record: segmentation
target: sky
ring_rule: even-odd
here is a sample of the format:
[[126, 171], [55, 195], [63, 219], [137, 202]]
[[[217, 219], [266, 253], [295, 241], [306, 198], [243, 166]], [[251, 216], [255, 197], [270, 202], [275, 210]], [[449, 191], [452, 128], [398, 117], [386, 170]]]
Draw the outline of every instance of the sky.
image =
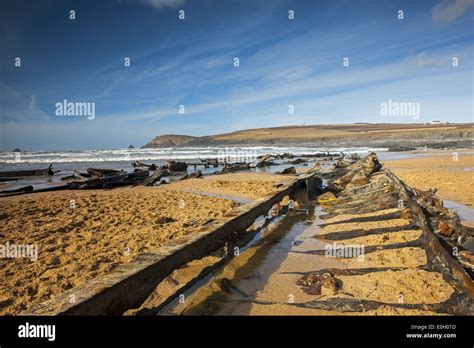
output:
[[[0, 152], [16, 149], [41, 151], [122, 148], [130, 144], [141, 146], [157, 135], [165, 134], [208, 135], [259, 127], [367, 122], [372, 123], [396, 123], [440, 121], [473, 122], [474, 76], [474, 0], [148, 0], [54, 1], [5, 0], [0, 2]], [[65, 100], [74, 103], [94, 103], [94, 117], [58, 115], [57, 104]], [[381, 104], [390, 101], [397, 103], [418, 103], [420, 114], [381, 113]], [[294, 19], [289, 19], [289, 10], [294, 11]], [[178, 17], [182, 9], [185, 15], [184, 20]], [[344, 58], [348, 58], [349, 66], [344, 66]], [[72, 9], [76, 19], [70, 19]], [[130, 65], [124, 63], [128, 56]]]

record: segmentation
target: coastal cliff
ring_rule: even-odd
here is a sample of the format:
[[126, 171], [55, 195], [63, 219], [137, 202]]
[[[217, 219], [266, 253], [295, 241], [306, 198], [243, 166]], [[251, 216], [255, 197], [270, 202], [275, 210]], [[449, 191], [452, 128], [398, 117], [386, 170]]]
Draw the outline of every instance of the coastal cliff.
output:
[[185, 135], [159, 135], [141, 148], [190, 147], [248, 145], [266, 145], [270, 146], [279, 145], [329, 146], [345, 146], [416, 147], [426, 146], [433, 148], [471, 147], [474, 130], [473, 123], [467, 124], [444, 124], [440, 125], [412, 124], [363, 124], [339, 125], [290, 126], [270, 128], [251, 129], [222, 134], [198, 137]]

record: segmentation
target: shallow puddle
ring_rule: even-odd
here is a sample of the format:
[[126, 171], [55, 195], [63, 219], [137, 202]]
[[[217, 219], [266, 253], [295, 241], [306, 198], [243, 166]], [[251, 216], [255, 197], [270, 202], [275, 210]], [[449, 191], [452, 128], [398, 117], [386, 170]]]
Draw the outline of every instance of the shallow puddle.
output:
[[323, 268], [345, 266], [337, 260], [305, 252], [324, 248], [325, 243], [314, 238], [320, 228], [315, 223], [321, 211], [318, 207], [310, 206], [303, 209], [293, 211], [287, 215], [279, 218], [268, 226], [247, 246], [240, 250], [240, 254], [232, 258], [222, 269], [203, 280], [196, 286], [185, 293], [183, 304], [176, 300], [161, 311], [159, 315], [173, 314], [196, 315], [209, 315], [282, 314], [289, 312], [286, 304], [300, 300], [304, 302], [310, 299], [295, 283], [297, 278], [301, 276], [300, 272], [306, 272]]
[[457, 212], [461, 220], [462, 221], [471, 222], [469, 223], [474, 223], [474, 209], [456, 202], [447, 200], [443, 200], [444, 204], [444, 207], [448, 208], [453, 209]]

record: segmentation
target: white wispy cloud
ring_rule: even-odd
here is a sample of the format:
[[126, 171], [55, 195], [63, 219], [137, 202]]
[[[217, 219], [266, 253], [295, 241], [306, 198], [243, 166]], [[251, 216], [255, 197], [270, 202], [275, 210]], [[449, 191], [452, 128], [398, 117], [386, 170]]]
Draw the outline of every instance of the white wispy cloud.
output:
[[435, 23], [449, 23], [464, 15], [470, 8], [474, 7], [474, 0], [442, 0], [433, 8], [432, 13], [432, 18]]
[[[452, 22], [467, 14], [473, 0], [439, 1], [430, 14], [431, 3], [423, 8], [414, 21], [402, 26], [394, 25], [387, 19], [366, 23], [328, 28], [321, 26], [304, 26], [299, 32], [291, 25], [274, 30], [266, 30], [273, 24], [257, 10], [253, 17], [245, 17], [245, 25], [230, 25], [228, 17], [209, 26], [196, 25], [185, 36], [172, 29], [159, 33], [159, 40], [133, 51], [131, 68], [122, 68], [120, 58], [113, 57], [110, 63], [81, 72], [81, 76], [59, 76], [52, 73], [40, 80], [44, 88], [34, 89], [40, 83], [22, 84], [9, 83], [3, 87], [0, 79], [0, 147], [9, 148], [28, 146], [57, 146], [46, 139], [52, 134], [61, 134], [64, 140], [58, 141], [58, 146], [71, 148], [115, 144], [142, 144], [157, 134], [174, 133], [201, 135], [228, 132], [241, 129], [294, 124], [350, 123], [355, 122], [414, 122], [411, 118], [397, 119], [380, 116], [379, 103], [389, 100], [421, 103], [422, 121], [434, 119], [465, 122], [472, 119], [472, 71], [473, 65], [472, 36], [461, 21], [449, 26], [439, 26], [434, 24]], [[56, 118], [51, 110], [55, 100], [62, 100], [63, 95], [72, 100], [97, 100], [96, 119], [92, 122], [82, 118]], [[140, 0], [144, 4], [159, 10], [190, 4], [184, 0]], [[46, 116], [41, 110], [41, 106], [52, 116], [46, 123], [40, 116]], [[343, 68], [342, 58], [350, 57], [350, 68]], [[186, 113], [182, 115], [177, 111], [180, 104], [185, 104]], [[240, 57], [240, 68], [233, 67], [233, 59]], [[295, 114], [289, 115], [288, 104], [295, 105]], [[453, 56], [459, 59], [459, 67], [452, 67]]]
[[2, 105], [0, 112], [0, 121], [3, 122], [10, 120], [20, 121], [27, 120], [48, 120], [49, 116], [38, 106], [36, 95], [32, 94], [21, 93], [15, 88], [7, 84], [0, 81], [0, 105]]
[[177, 7], [185, 4], [185, 0], [141, 0], [141, 3], [158, 9], [166, 7]]

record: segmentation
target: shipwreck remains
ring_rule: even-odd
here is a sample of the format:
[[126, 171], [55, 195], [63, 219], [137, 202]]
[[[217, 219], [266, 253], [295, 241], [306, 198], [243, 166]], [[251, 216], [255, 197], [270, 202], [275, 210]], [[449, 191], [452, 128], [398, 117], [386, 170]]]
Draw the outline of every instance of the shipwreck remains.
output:
[[[135, 309], [136, 314], [155, 314], [185, 290], [197, 285], [199, 280], [222, 266], [235, 255], [231, 251], [248, 243], [273, 219], [296, 207], [296, 195], [304, 190], [307, 200], [318, 203], [325, 214], [319, 216], [321, 231], [314, 236], [318, 241], [328, 244], [337, 243], [344, 246], [343, 251], [351, 250], [352, 243], [363, 243], [367, 263], [357, 265], [346, 260], [345, 256], [336, 255], [348, 267], [320, 269], [309, 271], [293, 270], [299, 276], [292, 285], [309, 296], [313, 296], [313, 300], [282, 304], [288, 306], [332, 313], [362, 313], [382, 310], [397, 313], [410, 310], [445, 315], [464, 315], [473, 313], [474, 286], [472, 280], [474, 256], [464, 246], [473, 235], [462, 225], [455, 211], [445, 208], [434, 190], [423, 192], [409, 187], [383, 166], [374, 153], [358, 160], [336, 155], [330, 157], [332, 164], [324, 170], [321, 165], [309, 167], [305, 174], [297, 174], [292, 169], [288, 180], [274, 184], [275, 191], [270, 195], [240, 206], [221, 219], [211, 220], [202, 227], [201, 232], [174, 240], [153, 252], [142, 254], [129, 263], [120, 265], [109, 273], [68, 290], [59, 296], [32, 308], [27, 314], [44, 315], [120, 315]], [[399, 295], [402, 301], [377, 299], [351, 292], [364, 282], [356, 278], [364, 276], [375, 279], [387, 273], [391, 275], [390, 289], [403, 285], [402, 276], [430, 276], [431, 282], [426, 286], [449, 287], [452, 291], [448, 298], [427, 303], [403, 300], [403, 290]], [[89, 174], [95, 176], [66, 184], [69, 189], [113, 187], [123, 185], [152, 185], [170, 173], [169, 165], [150, 175], [149, 170], [139, 170], [132, 173], [94, 172]], [[156, 303], [147, 301], [156, 289], [174, 272], [194, 261], [211, 256], [214, 261], [189, 278], [185, 283], [176, 285]], [[221, 173], [250, 169], [250, 163], [225, 165]], [[321, 249], [298, 251], [312, 257], [324, 255], [327, 250]], [[181, 180], [201, 177], [201, 172], [182, 175]], [[387, 255], [395, 254], [404, 256], [394, 264]], [[265, 221], [260, 227], [254, 228], [256, 220], [263, 216]], [[25, 188], [13, 194], [31, 192], [31, 188]], [[73, 293], [76, 302], [68, 301]], [[285, 155], [289, 160], [295, 157]]]
[[49, 176], [54, 175], [54, 174], [59, 172], [59, 170], [57, 171], [53, 170], [52, 165], [51, 163], [48, 168], [43, 169], [29, 170], [24, 170], [8, 171], [0, 172], [0, 181], [4, 181], [17, 180], [24, 179], [29, 177], [44, 176]]
[[[234, 245], [242, 245], [254, 237], [257, 231], [253, 231], [249, 234], [247, 230], [259, 216], [268, 216], [273, 207], [287, 196], [291, 198], [298, 188], [304, 187], [309, 195], [314, 195], [321, 183], [313, 172], [288, 181], [281, 186], [271, 195], [257, 200], [239, 207], [227, 215], [227, 219], [211, 221], [200, 234], [191, 235], [160, 248], [156, 252], [139, 255], [134, 261], [119, 266], [111, 272], [103, 277], [92, 280], [65, 292], [56, 298], [35, 307], [28, 314], [47, 315], [93, 315], [104, 314], [119, 315], [132, 308], [138, 307], [145, 300], [158, 284], [175, 270], [193, 260], [202, 258], [211, 253], [220, 250], [232, 250]], [[68, 299], [73, 292], [76, 300], [73, 304]], [[286, 211], [288, 206], [278, 209], [280, 213]]]
[[[340, 171], [338, 178], [333, 178], [328, 186], [331, 193], [320, 196], [319, 200], [326, 214], [322, 215], [322, 232], [314, 237], [326, 243], [337, 243], [346, 247], [342, 250], [346, 252], [357, 242], [380, 240], [379, 244], [365, 246], [365, 257], [370, 259], [362, 268], [353, 262], [349, 264], [359, 267], [343, 269], [324, 269], [306, 273], [295, 282], [307, 293], [319, 296], [313, 301], [294, 304], [294, 306], [318, 310], [354, 313], [383, 310], [394, 313], [404, 310], [415, 310], [438, 314], [464, 315], [473, 313], [474, 286], [471, 278], [474, 265], [472, 255], [464, 246], [467, 240], [472, 237], [461, 223], [455, 211], [443, 207], [442, 201], [435, 196], [435, 190], [424, 192], [408, 187], [389, 170], [383, 169], [375, 154], [370, 155]], [[344, 283], [352, 284], [360, 276], [377, 278], [386, 273], [391, 277], [399, 277], [410, 272], [427, 272], [419, 274], [435, 275], [440, 274], [447, 287], [453, 288], [453, 293], [445, 301], [430, 303], [405, 303], [402, 291], [389, 302], [364, 298], [349, 297], [344, 292]], [[393, 255], [397, 253], [416, 256], [426, 254], [426, 263], [419, 261], [391, 264], [388, 255], [384, 257], [384, 252]], [[315, 255], [323, 255], [327, 250], [306, 251]], [[378, 258], [369, 256], [377, 252]], [[325, 292], [332, 296], [321, 296]], [[408, 238], [417, 234], [418, 238]]]

